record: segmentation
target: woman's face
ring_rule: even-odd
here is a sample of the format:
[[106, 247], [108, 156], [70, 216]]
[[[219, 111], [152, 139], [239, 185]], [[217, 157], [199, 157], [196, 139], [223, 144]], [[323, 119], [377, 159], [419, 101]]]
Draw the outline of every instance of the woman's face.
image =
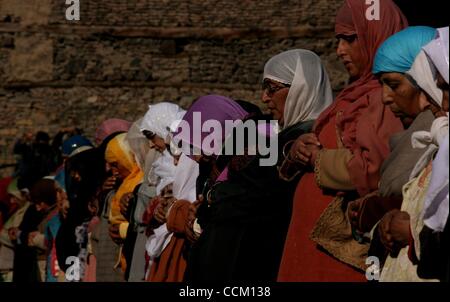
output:
[[119, 176], [120, 179], [125, 179], [130, 173], [127, 169], [118, 162], [116, 161], [112, 162], [107, 162], [106, 165], [106, 170], [107, 172], [111, 171], [111, 174], [114, 176]]
[[264, 79], [263, 86], [262, 96], [261, 98], [263, 103], [267, 105], [267, 107], [275, 120], [277, 120], [282, 127], [284, 124], [284, 113], [286, 101], [289, 91], [289, 86], [269, 79]]
[[422, 91], [416, 87], [401, 73], [383, 73], [380, 78], [383, 88], [383, 103], [387, 106], [389, 106], [394, 115], [401, 119], [403, 123], [406, 127], [409, 126], [418, 114], [430, 107], [430, 104]]
[[362, 51], [357, 35], [346, 36], [344, 35], [337, 35], [338, 42], [337, 53], [338, 57], [340, 58], [348, 72], [352, 81], [353, 81], [361, 77], [364, 70], [364, 61]]
[[166, 149], [166, 143], [164, 139], [156, 134], [156, 133], [146, 130], [145, 130], [142, 132], [145, 137], [149, 140], [151, 150], [152, 149], [156, 149], [158, 152], [163, 153]]
[[166, 146], [165, 141], [164, 139], [157, 135], [155, 135], [150, 141], [150, 147], [151, 149], [155, 149], [159, 152], [162, 153], [166, 150]]

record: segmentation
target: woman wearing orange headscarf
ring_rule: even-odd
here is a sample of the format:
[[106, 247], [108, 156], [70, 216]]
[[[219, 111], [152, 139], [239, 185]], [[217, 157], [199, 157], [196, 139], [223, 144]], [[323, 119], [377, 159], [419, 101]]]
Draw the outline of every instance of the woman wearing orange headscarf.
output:
[[[333, 104], [320, 115], [314, 126], [314, 133], [304, 135], [299, 138], [291, 150], [290, 156], [305, 166], [306, 172], [298, 184], [295, 195], [291, 220], [278, 277], [278, 281], [365, 281], [364, 274], [346, 263], [356, 266], [351, 259], [357, 251], [353, 250], [351, 234], [351, 230], [339, 228], [345, 220], [345, 204], [358, 196], [363, 196], [377, 188], [379, 179], [379, 168], [389, 152], [388, 139], [393, 133], [403, 130], [400, 121], [395, 118], [391, 111], [382, 104], [382, 87], [371, 71], [376, 51], [384, 40], [407, 26], [406, 18], [395, 4], [390, 0], [380, 0], [380, 20], [369, 21], [366, 17], [366, 12], [370, 10], [370, 6], [359, 0], [346, 0], [336, 17], [336, 36], [339, 41], [337, 53], [344, 64], [350, 76], [351, 84], [340, 93]], [[349, 233], [350, 239], [345, 238], [345, 232]], [[340, 240], [347, 241], [335, 243]]]
[[[115, 176], [116, 175], [123, 180], [120, 186], [114, 196], [111, 202], [111, 209], [109, 215], [109, 220], [111, 225], [110, 234], [113, 240], [118, 243], [122, 243], [126, 237], [129, 223], [120, 211], [120, 203], [123, 198], [127, 198], [128, 194], [133, 192], [137, 185], [141, 183], [143, 179], [143, 173], [135, 161], [134, 156], [126, 139], [126, 133], [118, 135], [108, 143], [105, 153], [105, 159], [109, 168]], [[125, 272], [126, 266], [124, 258], [121, 254], [120, 257], [122, 269]]]

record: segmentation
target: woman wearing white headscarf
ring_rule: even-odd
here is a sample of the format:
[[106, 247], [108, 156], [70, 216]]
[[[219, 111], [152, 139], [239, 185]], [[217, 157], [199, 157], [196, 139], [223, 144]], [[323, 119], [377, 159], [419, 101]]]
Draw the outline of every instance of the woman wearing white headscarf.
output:
[[[412, 136], [412, 144], [414, 148], [427, 148], [427, 150], [415, 167], [411, 175], [411, 179], [415, 177], [426, 167], [437, 151], [440, 145], [448, 134], [448, 115], [443, 116], [438, 112], [429, 132], [425, 131], [421, 131], [415, 132]], [[443, 95], [443, 91], [437, 87], [436, 82], [437, 77], [436, 70], [423, 50], [421, 51], [417, 57], [411, 69], [407, 72], [417, 83], [420, 88], [428, 95], [431, 102], [442, 108]]]
[[162, 156], [155, 161], [148, 176], [148, 180], [156, 186], [156, 195], [163, 195], [160, 204], [156, 207], [155, 212], [165, 213], [166, 218], [160, 220], [161, 225], [153, 230], [146, 243], [146, 250], [150, 260], [147, 280], [152, 282], [175, 281], [180, 281], [185, 270], [177, 271], [179, 264], [181, 253], [173, 254], [176, 249], [183, 246], [185, 239], [179, 240], [171, 233], [175, 231], [171, 226], [171, 216], [176, 215], [178, 208], [186, 202], [190, 203], [195, 201], [196, 197], [195, 190], [195, 183], [198, 173], [198, 165], [188, 157], [181, 156], [176, 167], [174, 162], [174, 158], [170, 152], [170, 133], [176, 130], [177, 125], [186, 112], [174, 103], [162, 103], [150, 106], [142, 121], [140, 129], [153, 143], [152, 147], [161, 152]]
[[[265, 65], [263, 79], [264, 77], [263, 85], [264, 93], [262, 101], [267, 104], [275, 119], [278, 119], [282, 129], [286, 129], [300, 122], [313, 121], [319, 116], [321, 112], [331, 104], [333, 99], [331, 87], [327, 73], [318, 56], [314, 53], [308, 50], [300, 49], [294, 49], [279, 54], [271, 58]], [[280, 97], [277, 98], [279, 90], [281, 92]]]
[[433, 278], [448, 282], [450, 279], [450, 269], [449, 226], [448, 222], [449, 210], [449, 140], [448, 127], [449, 59], [449, 27], [438, 29], [438, 37], [423, 48], [431, 62], [433, 67], [437, 69], [437, 79], [436, 83], [443, 93], [443, 97], [441, 102], [437, 101], [447, 116], [438, 118], [437, 123], [445, 125], [446, 118], [447, 128], [439, 133], [442, 136], [433, 141], [438, 141], [439, 149], [433, 161], [430, 181], [429, 186], [424, 199], [424, 208], [422, 213], [422, 217], [424, 226], [420, 234], [420, 246], [416, 245], [418, 259], [418, 267], [417, 272], [420, 277], [429, 279]]
[[152, 169], [149, 174], [150, 182], [155, 184], [157, 189], [157, 194], [158, 196], [165, 187], [173, 182], [175, 167], [172, 155], [171, 155], [166, 146], [168, 146], [170, 130], [177, 126], [178, 122], [183, 118], [185, 111], [177, 105], [172, 103], [163, 102], [155, 105], [150, 105], [148, 110], [143, 119], [140, 128], [141, 132], [150, 140], [152, 144], [151, 148], [155, 149], [161, 153], [161, 155], [152, 166]]
[[158, 257], [153, 260], [147, 280], [151, 282], [183, 282], [186, 265], [186, 260], [184, 256], [185, 241], [186, 239], [185, 226], [188, 219], [189, 207], [196, 199], [196, 181], [199, 174], [199, 166], [197, 162], [183, 154], [180, 155], [176, 168], [173, 183], [173, 202], [166, 213], [166, 222], [161, 229], [155, 230], [157, 244], [152, 247], [147, 245], [147, 252]]
[[[441, 145], [433, 163], [433, 170], [431, 180], [430, 188], [426, 196], [424, 213], [425, 225], [435, 231], [442, 232], [448, 219], [449, 209], [449, 155], [449, 137], [447, 128], [446, 136]], [[448, 117], [448, 95], [449, 73], [449, 27], [438, 29], [439, 37], [423, 48], [425, 52], [429, 57], [445, 83], [440, 83], [439, 78], [437, 84], [446, 87], [443, 90], [442, 110], [446, 112]]]
[[[297, 138], [300, 134], [296, 135], [293, 133], [300, 131], [304, 133], [310, 131], [316, 118], [333, 102], [333, 97], [328, 75], [319, 57], [314, 53], [308, 50], [300, 49], [295, 49], [283, 52], [271, 58], [265, 65], [263, 79], [263, 90], [262, 101], [266, 104], [274, 119], [278, 120], [279, 125], [283, 131], [280, 136], [291, 137], [290, 140]], [[287, 153], [292, 141], [283, 142], [280, 140], [283, 153], [282, 164], [280, 175], [287, 180], [291, 180], [298, 174], [300, 170], [299, 166], [290, 159], [283, 159]]]

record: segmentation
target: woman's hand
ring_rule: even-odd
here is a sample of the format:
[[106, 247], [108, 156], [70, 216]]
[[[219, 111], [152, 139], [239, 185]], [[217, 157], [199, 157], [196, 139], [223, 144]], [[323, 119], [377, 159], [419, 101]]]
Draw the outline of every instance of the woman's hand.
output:
[[198, 240], [198, 234], [194, 231], [193, 226], [194, 222], [197, 218], [196, 214], [198, 209], [202, 203], [203, 201], [203, 197], [204, 196], [200, 195], [198, 200], [190, 205], [189, 207], [188, 218], [185, 226], [185, 230], [186, 238], [187, 238], [189, 242], [194, 243]]
[[380, 239], [385, 248], [390, 252], [392, 252], [394, 248], [394, 241], [391, 233], [390, 232], [390, 226], [392, 219], [397, 212], [399, 212], [400, 211], [396, 209], [389, 212], [384, 215], [379, 224], [379, 231]]
[[126, 217], [127, 215], [128, 208], [129, 206], [129, 202], [133, 196], [133, 194], [132, 192], [128, 192], [128, 193], [123, 194], [119, 202], [120, 207], [120, 211], [123, 216]]
[[356, 229], [359, 227], [359, 221], [361, 213], [360, 213], [362, 205], [363, 205], [363, 199], [359, 199], [354, 201], [349, 202], [347, 209], [347, 213], [349, 218], [349, 220], [352, 226]]
[[156, 207], [153, 217], [159, 224], [163, 224], [166, 223], [167, 205], [167, 201], [163, 198], [159, 204]]
[[120, 225], [116, 224], [117, 225], [111, 225], [109, 228], [109, 234], [112, 240], [117, 244], [121, 244], [125, 241], [121, 238], [120, 233]]
[[408, 213], [397, 210], [392, 210], [385, 215], [381, 221], [379, 230], [380, 234], [380, 238], [383, 244], [390, 253], [396, 253], [402, 248], [403, 248], [409, 244], [409, 240], [411, 236], [410, 229], [410, 217]]
[[14, 228], [9, 228], [8, 231], [8, 235], [10, 240], [12, 241], [16, 241], [18, 238], [19, 229], [16, 227], [12, 227]]
[[111, 175], [113, 176], [108, 177], [104, 182], [102, 186], [102, 191], [108, 191], [114, 189], [116, 183], [117, 177], [115, 175]]
[[321, 145], [317, 137], [314, 133], [308, 133], [300, 136], [294, 143], [289, 153], [289, 158], [300, 163], [301, 164], [306, 166], [310, 165], [314, 166], [314, 163], [316, 159], [317, 155], [321, 148]]
[[410, 225], [410, 216], [407, 212], [399, 211], [394, 214], [391, 220], [390, 227], [390, 233], [394, 242], [394, 246], [400, 249], [407, 246], [409, 244], [411, 236]]

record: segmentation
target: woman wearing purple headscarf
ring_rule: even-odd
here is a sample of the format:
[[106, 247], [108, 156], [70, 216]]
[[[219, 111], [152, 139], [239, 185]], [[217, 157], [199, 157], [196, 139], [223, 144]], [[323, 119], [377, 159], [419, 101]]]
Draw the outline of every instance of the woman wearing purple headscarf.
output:
[[[280, 180], [276, 162], [272, 165], [261, 165], [261, 159], [266, 157], [249, 152], [253, 146], [249, 144], [244, 147], [244, 155], [228, 155], [228, 144], [237, 142], [237, 134], [243, 123], [235, 122], [235, 128], [225, 126], [226, 121], [264, 121], [263, 126], [254, 128], [256, 137], [270, 140], [276, 150], [292, 137], [285, 135], [282, 131], [279, 135], [266, 123], [271, 119], [256, 112], [248, 113], [242, 109], [240, 104], [222, 96], [206, 96], [197, 100], [183, 118], [189, 129], [179, 131], [175, 138], [183, 143], [181, 149], [200, 163], [200, 175], [197, 181], [197, 192], [200, 196], [201, 204], [197, 211], [191, 208], [190, 218], [186, 227], [188, 237], [192, 244], [189, 255], [185, 277], [188, 282], [215, 282], [253, 280], [275, 280], [277, 273], [289, 220], [290, 203], [294, 188], [289, 189], [290, 183]], [[210, 131], [213, 124], [220, 125], [220, 131]], [[248, 143], [252, 140], [247, 136], [245, 142]]]

